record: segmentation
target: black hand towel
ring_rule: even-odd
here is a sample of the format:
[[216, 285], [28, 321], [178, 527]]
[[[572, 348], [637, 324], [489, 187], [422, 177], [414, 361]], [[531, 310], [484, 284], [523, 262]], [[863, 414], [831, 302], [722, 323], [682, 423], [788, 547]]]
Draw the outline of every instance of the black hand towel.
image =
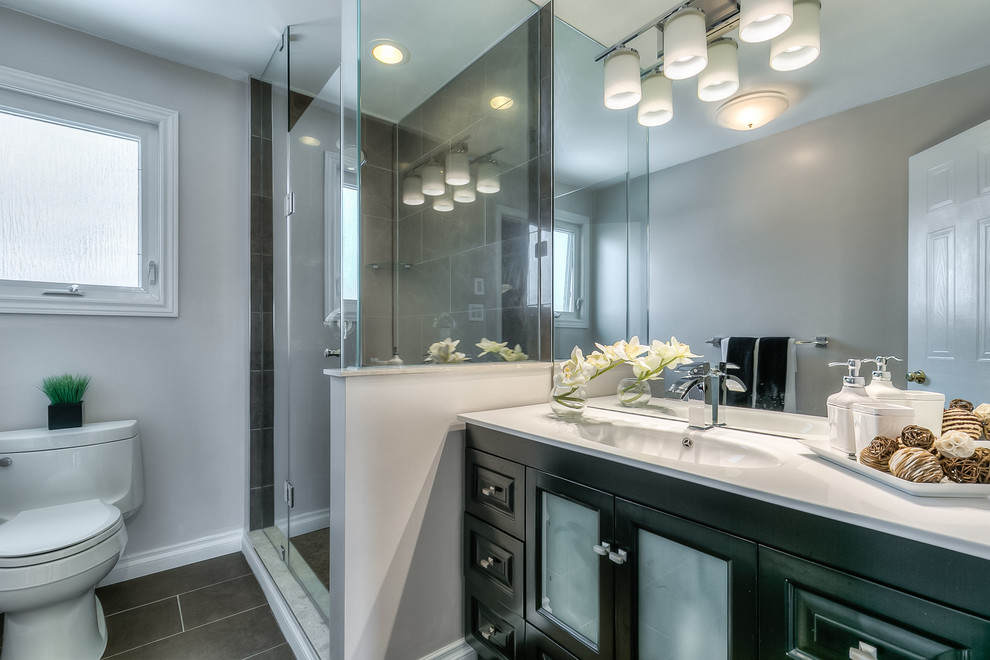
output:
[[741, 379], [746, 386], [746, 392], [727, 391], [725, 403], [729, 405], [750, 407], [752, 399], [752, 388], [754, 369], [754, 352], [757, 340], [753, 337], [738, 337], [734, 336], [727, 338], [728, 346], [726, 350], [726, 362], [737, 365], [739, 369], [727, 369], [728, 373]]
[[764, 337], [759, 339], [759, 346], [756, 382], [756, 393], [755, 408], [769, 410], [783, 411], [787, 377], [786, 368], [789, 337]]

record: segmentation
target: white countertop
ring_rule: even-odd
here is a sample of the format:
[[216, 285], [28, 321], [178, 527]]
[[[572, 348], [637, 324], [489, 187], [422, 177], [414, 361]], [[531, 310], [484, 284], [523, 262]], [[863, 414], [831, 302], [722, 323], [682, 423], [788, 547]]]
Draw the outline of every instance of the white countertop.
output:
[[990, 501], [986, 498], [965, 498], [919, 497], [899, 491], [835, 465], [813, 454], [804, 443], [814, 443], [814, 439], [799, 440], [728, 429], [710, 429], [701, 433], [706, 437], [730, 439], [772, 452], [780, 459], [780, 464], [772, 467], [728, 468], [662, 458], [604, 444], [593, 439], [612, 432], [641, 434], [656, 431], [688, 433], [685, 422], [607, 410], [588, 408], [579, 422], [562, 421], [553, 415], [547, 403], [529, 406], [458, 415], [461, 421], [591, 455], [599, 456], [658, 473], [798, 510], [983, 558], [990, 559]]

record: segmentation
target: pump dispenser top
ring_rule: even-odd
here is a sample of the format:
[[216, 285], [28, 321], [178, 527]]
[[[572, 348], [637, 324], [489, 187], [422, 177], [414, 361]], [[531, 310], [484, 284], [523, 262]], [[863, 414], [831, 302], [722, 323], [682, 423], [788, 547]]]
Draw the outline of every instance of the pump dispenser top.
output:
[[828, 363], [830, 367], [843, 366], [847, 367], [847, 374], [843, 378], [843, 386], [840, 391], [830, 396], [827, 401], [827, 406], [829, 426], [829, 443], [832, 448], [847, 454], [851, 458], [855, 459], [856, 451], [854, 420], [851, 408], [853, 404], [874, 401], [865, 390], [865, 379], [858, 374], [864, 360], [851, 358], [843, 362]]
[[866, 362], [875, 362], [877, 369], [872, 372], [872, 378], [870, 384], [865, 387], [868, 395], [875, 399], [902, 405], [908, 405], [908, 400], [906, 392], [895, 387], [891, 381], [891, 375], [887, 368], [887, 364], [889, 360], [903, 361], [895, 356], [878, 356]]

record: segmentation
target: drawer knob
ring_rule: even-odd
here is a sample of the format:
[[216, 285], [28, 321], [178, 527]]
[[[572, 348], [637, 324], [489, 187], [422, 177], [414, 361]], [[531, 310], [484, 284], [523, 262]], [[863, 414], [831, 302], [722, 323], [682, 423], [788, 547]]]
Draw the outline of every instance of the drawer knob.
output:
[[488, 558], [483, 559], [479, 562], [483, 569], [488, 569], [496, 564], [499, 560], [491, 556], [486, 557]]
[[482, 488], [481, 493], [488, 497], [492, 497], [496, 496], [501, 489], [502, 491], [501, 487], [495, 485], [492, 485]]
[[878, 649], [870, 644], [860, 641], [858, 647], [859, 648], [851, 647], [849, 650], [849, 656], [850, 660], [878, 660]]
[[481, 634], [483, 638], [490, 641], [492, 637], [500, 632], [494, 625], [489, 625], [487, 630], [482, 630], [480, 634]]

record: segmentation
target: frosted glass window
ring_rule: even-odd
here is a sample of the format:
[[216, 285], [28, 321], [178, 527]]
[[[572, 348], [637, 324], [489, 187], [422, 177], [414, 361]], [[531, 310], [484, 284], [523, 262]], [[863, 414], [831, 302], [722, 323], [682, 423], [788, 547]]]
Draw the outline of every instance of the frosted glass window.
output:
[[356, 188], [344, 187], [342, 194], [343, 203], [342, 208], [341, 241], [342, 245], [341, 254], [341, 295], [344, 300], [356, 300], [358, 296], [358, 266], [359, 234], [359, 220], [358, 193]]
[[599, 643], [600, 623], [599, 583], [600, 557], [592, 549], [599, 541], [599, 511], [544, 491], [542, 498], [543, 514], [542, 609], [595, 646]]
[[638, 582], [639, 606], [638, 639], [639, 657], [654, 660], [728, 660], [728, 565], [725, 561], [640, 529], [638, 536], [639, 567]]
[[3, 193], [0, 197], [0, 279], [44, 282], [136, 287], [141, 283], [140, 142], [135, 139], [105, 134], [28, 117], [0, 112], [0, 179], [3, 183]]

